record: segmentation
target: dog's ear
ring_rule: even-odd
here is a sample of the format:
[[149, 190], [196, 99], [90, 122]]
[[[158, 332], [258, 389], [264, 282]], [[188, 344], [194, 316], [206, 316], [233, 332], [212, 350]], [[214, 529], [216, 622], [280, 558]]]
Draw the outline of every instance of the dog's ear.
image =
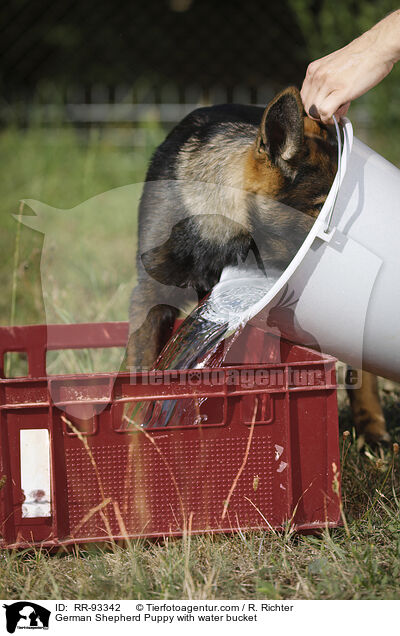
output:
[[141, 259], [143, 265], [148, 275], [158, 282], [167, 285], [173, 285], [179, 287], [188, 287], [188, 277], [184, 270], [176, 261], [172, 256], [172, 243], [171, 239], [164, 244], [158, 247], [152, 249], [142, 254]]
[[263, 114], [256, 142], [256, 151], [260, 156], [267, 155], [272, 163], [283, 167], [283, 163], [291, 162], [299, 152], [302, 147], [304, 135], [303, 106], [298, 89], [294, 87], [289, 87], [277, 95], [266, 108]]

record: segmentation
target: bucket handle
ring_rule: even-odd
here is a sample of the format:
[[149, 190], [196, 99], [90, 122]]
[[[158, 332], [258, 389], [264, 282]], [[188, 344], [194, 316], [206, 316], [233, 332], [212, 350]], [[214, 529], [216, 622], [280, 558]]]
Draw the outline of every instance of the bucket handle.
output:
[[325, 226], [323, 230], [323, 234], [328, 235], [330, 234], [330, 227], [340, 187], [347, 169], [348, 159], [351, 151], [353, 139], [353, 130], [350, 120], [346, 118], [342, 118], [340, 122], [342, 126], [343, 134], [343, 144], [339, 124], [335, 116], [333, 114], [333, 119], [336, 131], [338, 151], [338, 165], [337, 172], [334, 184], [335, 190], [332, 202], [329, 210], [327, 214]]

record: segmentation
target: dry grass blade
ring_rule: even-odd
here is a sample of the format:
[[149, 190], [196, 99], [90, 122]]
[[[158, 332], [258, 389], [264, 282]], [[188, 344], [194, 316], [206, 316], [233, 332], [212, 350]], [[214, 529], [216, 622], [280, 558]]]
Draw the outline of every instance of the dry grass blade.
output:
[[[81, 520], [77, 526], [71, 532], [72, 536], [76, 536], [82, 527], [90, 520], [92, 516], [98, 512], [102, 511], [107, 505], [111, 503], [111, 498], [104, 499], [104, 500], [96, 506], [92, 507], [89, 511]], [[109, 532], [110, 536], [111, 536], [111, 531]]]
[[[100, 495], [102, 500], [96, 509], [92, 508], [93, 512], [89, 511], [89, 518], [98, 510], [106, 528], [108, 535], [111, 541], [113, 535], [110, 523], [106, 515], [104, 514], [103, 509], [111, 502], [111, 498], [106, 498], [100, 474], [95, 460], [86, 437], [78, 430], [66, 416], [62, 415], [61, 418], [64, 423], [69, 427], [82, 443], [87, 452], [94, 470], [98, 484]], [[82, 520], [78, 526], [78, 528], [83, 526]]]
[[223, 511], [221, 517], [222, 521], [225, 518], [229, 505], [231, 498], [236, 487], [239, 479], [245, 467], [247, 462], [252, 440], [257, 410], [258, 408], [258, 398], [256, 397], [250, 429], [246, 448], [242, 463], [233, 481], [227, 497], [224, 503]]
[[[18, 273], [18, 268], [20, 249], [20, 245], [21, 225], [22, 227], [21, 218], [24, 207], [24, 203], [25, 202], [21, 201], [19, 208], [18, 220], [16, 232], [16, 236], [14, 254], [13, 270], [12, 281], [11, 304], [10, 313], [10, 326], [14, 325], [15, 318], [16, 302], [17, 285]], [[11, 370], [11, 358], [8, 356], [6, 360], [5, 373], [5, 377], [9, 377]]]
[[133, 420], [126, 415], [122, 417], [137, 430], [145, 435], [146, 439], [148, 439], [153, 446], [163, 462], [166, 467], [168, 472], [170, 476], [177, 494], [180, 505], [182, 517], [184, 525], [186, 525], [185, 516], [185, 511], [183, 501], [177, 481], [173, 472], [169, 464], [165, 458], [161, 450], [156, 443], [153, 437], [142, 427]]

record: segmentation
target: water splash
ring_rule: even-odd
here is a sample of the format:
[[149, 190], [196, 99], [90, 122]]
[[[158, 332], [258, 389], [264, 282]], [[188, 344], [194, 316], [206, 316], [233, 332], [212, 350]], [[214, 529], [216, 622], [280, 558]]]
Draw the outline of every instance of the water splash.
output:
[[[280, 273], [267, 277], [258, 271], [245, 271], [235, 268], [234, 274], [218, 283], [209, 295], [187, 318], [165, 346], [152, 370], [165, 370], [190, 369], [221, 366], [227, 354], [242, 331], [250, 308], [263, 298], [279, 277]], [[130, 414], [130, 418], [145, 428], [163, 427], [181, 422], [199, 424], [207, 421], [207, 416], [200, 413], [200, 407], [207, 398], [185, 399], [175, 400], [160, 400], [150, 403], [138, 403]]]

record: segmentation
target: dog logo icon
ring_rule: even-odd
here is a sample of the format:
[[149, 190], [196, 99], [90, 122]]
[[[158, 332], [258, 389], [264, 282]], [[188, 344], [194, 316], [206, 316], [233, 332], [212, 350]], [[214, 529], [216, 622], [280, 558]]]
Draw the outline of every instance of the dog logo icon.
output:
[[8, 633], [13, 634], [16, 629], [48, 629], [49, 621], [51, 612], [47, 609], [33, 602], [16, 602], [8, 605], [4, 604], [3, 606], [6, 612], [6, 626]]

